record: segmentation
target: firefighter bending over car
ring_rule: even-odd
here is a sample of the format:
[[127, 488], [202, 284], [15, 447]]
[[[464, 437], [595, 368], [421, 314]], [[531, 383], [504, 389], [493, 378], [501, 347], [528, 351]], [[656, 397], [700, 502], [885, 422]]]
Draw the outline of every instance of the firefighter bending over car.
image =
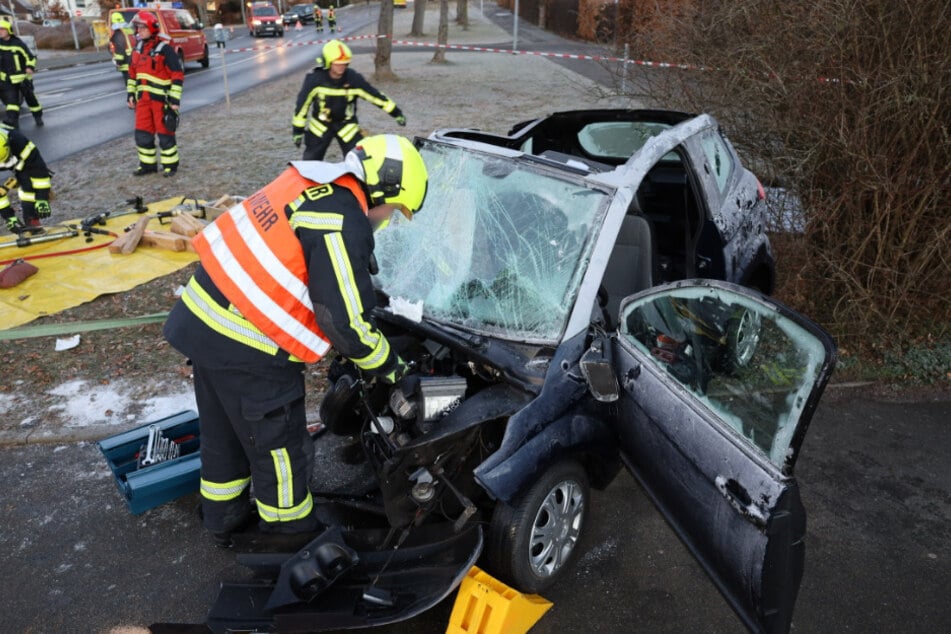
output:
[[0, 214], [7, 229], [13, 233], [18, 233], [41, 226], [41, 219], [46, 219], [51, 215], [50, 198], [52, 175], [37, 147], [18, 130], [10, 130], [0, 127], [0, 170], [11, 170], [19, 185], [18, 194], [23, 216], [22, 221], [17, 218], [9, 200], [6, 186], [0, 187]]
[[5, 114], [2, 122], [5, 127], [15, 129], [19, 127], [21, 101], [25, 101], [38, 127], [44, 126], [42, 107], [35, 94], [32, 78], [36, 63], [36, 57], [25, 43], [18, 37], [13, 34], [11, 22], [7, 19], [0, 19], [0, 98], [5, 104]]
[[[231, 533], [246, 526], [257, 514], [259, 528], [265, 532], [304, 533], [319, 529], [308, 484], [313, 467], [313, 443], [306, 430], [303, 364], [317, 362], [333, 348], [368, 375], [395, 384], [406, 367], [370, 317], [376, 302], [371, 277], [374, 228], [387, 222], [396, 208], [409, 218], [424, 200], [428, 177], [422, 158], [409, 140], [392, 134], [367, 137], [339, 163], [295, 162], [271, 183], [218, 218], [192, 241], [202, 261], [165, 323], [164, 334], [170, 344], [190, 359], [201, 426], [201, 491], [203, 523], [220, 547], [231, 546]], [[256, 506], [249, 500], [252, 481]]]
[[128, 72], [132, 49], [129, 44], [129, 37], [133, 35], [132, 30], [126, 22], [122, 13], [117, 11], [112, 14], [111, 21], [111, 25], [112, 33], [110, 37], [110, 48], [112, 52], [112, 58], [117, 70], [123, 75], [123, 80], [127, 85], [128, 79]]
[[[179, 104], [181, 99], [184, 75], [181, 62], [175, 51], [167, 42], [168, 36], [160, 31], [158, 19], [152, 12], [140, 11], [132, 21], [139, 41], [132, 53], [127, 84], [127, 99], [128, 107], [135, 110], [135, 141], [138, 153], [138, 167], [132, 174], [139, 176], [158, 172], [160, 163], [164, 177], [174, 176], [179, 166], [179, 157], [175, 133], [177, 128]], [[157, 134], [159, 150], [156, 149], [155, 138]]]
[[303, 160], [322, 160], [333, 139], [337, 139], [344, 155], [364, 136], [357, 120], [357, 97], [361, 98], [375, 105], [395, 118], [398, 125], [405, 126], [406, 118], [394, 102], [376, 89], [359, 73], [349, 67], [352, 56], [349, 46], [337, 40], [332, 40], [324, 45], [321, 58], [317, 58], [318, 66], [306, 75], [297, 99], [292, 124], [292, 140], [298, 148], [304, 142]]

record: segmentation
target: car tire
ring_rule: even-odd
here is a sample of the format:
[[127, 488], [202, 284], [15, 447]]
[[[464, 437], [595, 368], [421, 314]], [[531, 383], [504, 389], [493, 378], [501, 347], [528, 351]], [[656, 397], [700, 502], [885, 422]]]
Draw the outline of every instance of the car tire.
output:
[[489, 526], [486, 559], [490, 571], [523, 592], [539, 593], [551, 586], [564, 574], [577, 555], [590, 501], [590, 493], [588, 477], [583, 467], [573, 459], [554, 464], [523, 493], [510, 504], [499, 503], [495, 509]]
[[204, 68], [208, 68], [210, 64], [209, 50], [207, 44], [204, 47], [204, 54], [203, 59], [199, 60], [202, 67]]
[[762, 316], [752, 310], [742, 309], [739, 313], [733, 316], [727, 321], [726, 330], [726, 346], [719, 363], [719, 369], [731, 374], [749, 365], [758, 347], [762, 329]]
[[179, 62], [183, 72], [184, 72], [185, 64], [185, 55], [183, 50], [179, 48], [176, 52], [177, 56], [178, 56]]

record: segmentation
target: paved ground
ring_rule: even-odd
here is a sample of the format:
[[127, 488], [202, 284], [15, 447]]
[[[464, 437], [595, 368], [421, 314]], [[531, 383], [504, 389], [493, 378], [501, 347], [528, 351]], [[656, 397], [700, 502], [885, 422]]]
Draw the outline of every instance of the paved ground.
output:
[[[794, 632], [951, 632], [951, 605], [946, 601], [951, 575], [951, 400], [906, 403], [875, 400], [853, 391], [833, 390], [820, 407], [805, 444], [797, 472], [809, 516], [806, 571], [794, 619]], [[4, 514], [0, 543], [0, 577], [8, 581], [0, 599], [5, 632], [104, 632], [117, 625], [202, 621], [221, 581], [242, 579], [243, 572], [230, 553], [212, 548], [194, 516], [197, 495], [190, 495], [135, 517], [129, 513], [95, 444], [74, 443], [0, 447], [0, 506]], [[742, 627], [632, 479], [625, 474], [595, 499], [592, 526], [579, 561], [568, 577], [545, 596], [556, 605], [532, 631], [536, 634], [568, 632], [735, 632]], [[407, 623], [374, 630], [394, 634], [444, 632], [451, 606], [449, 601]], [[316, 443], [325, 456], [331, 454], [332, 436]]]

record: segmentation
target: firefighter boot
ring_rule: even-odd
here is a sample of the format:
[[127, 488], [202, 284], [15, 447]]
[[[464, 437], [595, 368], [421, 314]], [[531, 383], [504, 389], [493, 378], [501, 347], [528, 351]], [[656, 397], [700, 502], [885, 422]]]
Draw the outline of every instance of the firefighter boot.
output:
[[140, 176], [157, 173], [157, 166], [147, 166], [139, 165], [135, 171], [133, 172], [133, 176]]

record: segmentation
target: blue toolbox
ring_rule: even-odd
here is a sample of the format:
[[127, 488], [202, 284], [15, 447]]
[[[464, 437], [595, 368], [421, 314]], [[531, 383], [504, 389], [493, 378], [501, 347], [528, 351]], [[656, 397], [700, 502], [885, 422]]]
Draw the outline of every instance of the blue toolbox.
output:
[[138, 514], [184, 495], [198, 491], [200, 476], [200, 437], [198, 413], [188, 410], [143, 425], [100, 441], [98, 445], [114, 475], [119, 490], [126, 500], [132, 514]]

